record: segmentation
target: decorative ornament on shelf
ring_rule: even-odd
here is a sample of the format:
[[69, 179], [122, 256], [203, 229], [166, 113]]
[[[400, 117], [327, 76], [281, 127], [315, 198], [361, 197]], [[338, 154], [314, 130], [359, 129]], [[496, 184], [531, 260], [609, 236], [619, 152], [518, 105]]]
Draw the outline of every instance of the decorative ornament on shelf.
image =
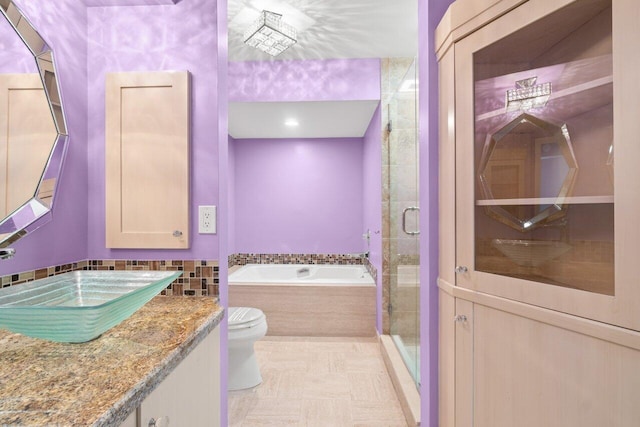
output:
[[244, 37], [244, 43], [263, 51], [272, 56], [277, 56], [296, 43], [297, 39], [296, 29], [290, 25], [281, 20], [283, 15], [265, 10], [260, 13], [260, 17], [245, 31]]
[[537, 80], [537, 76], [516, 81], [516, 89], [507, 90], [505, 104], [506, 112], [521, 111], [527, 111], [531, 109], [544, 107], [547, 103], [550, 97], [552, 91], [552, 87], [550, 82], [536, 85]]

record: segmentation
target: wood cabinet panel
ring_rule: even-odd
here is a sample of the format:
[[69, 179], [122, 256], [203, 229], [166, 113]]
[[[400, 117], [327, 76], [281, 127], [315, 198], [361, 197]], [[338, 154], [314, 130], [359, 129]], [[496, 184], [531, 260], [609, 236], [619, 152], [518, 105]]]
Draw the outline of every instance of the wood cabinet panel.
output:
[[[440, 364], [440, 425], [461, 427], [544, 426], [637, 426], [640, 416], [636, 398], [640, 383], [640, 291], [634, 268], [640, 232], [635, 217], [640, 208], [640, 193], [634, 183], [640, 181], [640, 144], [636, 143], [640, 134], [640, 98], [628, 95], [640, 92], [640, 62], [635, 41], [640, 39], [640, 2], [630, 0], [456, 0], [439, 26], [437, 52], [440, 63]], [[506, 111], [505, 94], [515, 84], [537, 76], [540, 83], [553, 82], [554, 90], [546, 107], [532, 110], [532, 115], [567, 127], [579, 171], [571, 184], [558, 190], [569, 197], [561, 201], [549, 194], [549, 176], [560, 176], [560, 169], [548, 166], [557, 153], [547, 147], [545, 173], [540, 162], [547, 136], [521, 129], [533, 139], [527, 144], [534, 154], [521, 168], [515, 163], [516, 155], [492, 152], [494, 169], [489, 172], [492, 192], [503, 197], [479, 198], [484, 188], [476, 168], [492, 147], [486, 142], [524, 114], [521, 110]], [[507, 206], [516, 217], [542, 212], [541, 206], [555, 203], [568, 206], [566, 216], [554, 216], [535, 232], [520, 229], [489, 214], [492, 206]], [[571, 251], [546, 258], [533, 254], [501, 254], [499, 242], [558, 242], [570, 245]], [[522, 171], [502, 181], [493, 172], [505, 172], [505, 166]], [[455, 315], [466, 315], [466, 322], [449, 323], [455, 307]], [[502, 141], [504, 148], [517, 140]], [[544, 72], [560, 70], [556, 77]]]
[[139, 409], [140, 427], [146, 427], [151, 418], [156, 419], [163, 417], [168, 417], [170, 426], [202, 426], [215, 427], [220, 426], [220, 327], [211, 332], [162, 382], [143, 402]]
[[[629, 41], [640, 38], [640, 30], [631, 17], [640, 15], [640, 2], [613, 2], [605, 9], [606, 1], [592, 0], [585, 2], [556, 2], [549, 0], [530, 0], [454, 44], [456, 90], [454, 97], [456, 128], [456, 264], [467, 266], [469, 271], [455, 278], [458, 286], [640, 331], [640, 313], [637, 309], [640, 298], [640, 291], [632, 268], [640, 235], [640, 229], [632, 217], [640, 205], [640, 196], [624, 183], [640, 181], [640, 169], [633, 165], [640, 159], [640, 148], [633, 142], [640, 133], [640, 123], [629, 115], [629, 111], [640, 111], [637, 99], [625, 95], [630, 89], [639, 86], [634, 77], [640, 74], [640, 64]], [[559, 121], [566, 120], [580, 161], [575, 189], [597, 189], [590, 180], [598, 174], [603, 189], [611, 185], [605, 165], [607, 147], [615, 148], [614, 182], [619, 184], [612, 194], [588, 194], [596, 197], [587, 201], [568, 198], [567, 225], [562, 226], [560, 221], [544, 225], [557, 228], [518, 234], [481, 215], [477, 200], [477, 171], [472, 142], [478, 139], [474, 107], [478, 102], [474, 94], [474, 62], [481, 51], [484, 58], [493, 58], [497, 40], [514, 41], [504, 47], [515, 55], [513, 66], [526, 70], [535, 65], [523, 62], [531, 52], [536, 52], [535, 63], [557, 61], [559, 53], [570, 52], [569, 61], [583, 61], [588, 78], [586, 60], [599, 64], [607, 58], [613, 69], [613, 78], [598, 90], [600, 95], [584, 98], [584, 102], [567, 104], [560, 108], [535, 110], [536, 115], [550, 114]], [[550, 255], [550, 261], [532, 254], [529, 264], [522, 264], [523, 244], [556, 244], [548, 253], [565, 244], [569, 251], [566, 256]], [[591, 33], [600, 34], [603, 44], [598, 46], [592, 35], [578, 38], [566, 29], [555, 29], [549, 34], [540, 34], [541, 22], [553, 22], [568, 16], [567, 28], [581, 34], [592, 28]], [[580, 146], [591, 145], [595, 153], [604, 153], [600, 170], [593, 169], [593, 161], [586, 161]], [[589, 106], [591, 101], [611, 99], [611, 95], [602, 94], [606, 87], [612, 95], [613, 105], [602, 106], [613, 112], [612, 123], [607, 125], [606, 116], [598, 105]], [[498, 243], [520, 242], [520, 247], [505, 247], [514, 254], [500, 255]], [[556, 34], [563, 39], [546, 52], [544, 40]], [[609, 17], [613, 19], [612, 35], [602, 34], [602, 22]], [[574, 62], [561, 62], [559, 66], [576, 66]], [[525, 77], [541, 69], [519, 73]], [[613, 47], [613, 55], [604, 49], [607, 44]], [[572, 111], [577, 104], [586, 111]], [[586, 22], [580, 27], [580, 14]], [[588, 54], [596, 57], [584, 58]]]
[[121, 427], [138, 427], [137, 416], [137, 410], [134, 410], [120, 426]]
[[106, 246], [112, 248], [189, 248], [189, 72], [143, 72], [139, 73], [113, 73], [107, 75], [106, 96]]
[[472, 426], [481, 427], [537, 427], [542, 426], [555, 427], [576, 426], [589, 427], [614, 426], [625, 427], [637, 426], [640, 419], [640, 407], [635, 403], [640, 382], [640, 352], [633, 349], [512, 314], [475, 304], [474, 309], [474, 364], [473, 368], [474, 396], [474, 417]]
[[455, 426], [455, 379], [456, 375], [455, 370], [456, 366], [455, 362], [455, 324], [454, 320], [455, 314], [455, 299], [450, 295], [443, 291], [439, 291], [439, 340], [438, 344], [439, 352], [439, 369], [438, 373], [439, 389], [439, 426]]
[[439, 198], [438, 202], [439, 210], [439, 234], [447, 238], [439, 238], [439, 277], [450, 283], [455, 283], [455, 277], [454, 268], [456, 260], [456, 219], [455, 215], [456, 197], [455, 179], [451, 179], [455, 174], [456, 151], [455, 138], [455, 78], [454, 55], [452, 50], [451, 53], [442, 58], [439, 65], [439, 98], [448, 102], [440, 102], [439, 117]]
[[472, 426], [473, 414], [474, 386], [473, 379], [474, 345], [474, 304], [468, 301], [461, 299], [455, 299], [455, 317], [453, 320], [455, 327], [455, 368], [456, 372], [455, 379], [455, 422], [457, 426]]
[[0, 117], [0, 183], [0, 217], [4, 217], [35, 196], [36, 190], [57, 135], [55, 127], [39, 74], [2, 74], [0, 78], [0, 103], [2, 107]]

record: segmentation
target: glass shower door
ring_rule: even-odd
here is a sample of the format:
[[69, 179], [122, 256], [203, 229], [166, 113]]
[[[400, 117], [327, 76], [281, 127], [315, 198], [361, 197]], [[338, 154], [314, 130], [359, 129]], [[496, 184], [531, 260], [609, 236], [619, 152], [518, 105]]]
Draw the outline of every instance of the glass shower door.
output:
[[419, 369], [420, 339], [419, 322], [419, 267], [420, 263], [419, 250], [419, 175], [418, 160], [419, 156], [417, 116], [418, 108], [417, 101], [418, 93], [416, 61], [414, 59], [389, 102], [389, 148], [390, 210], [391, 214], [390, 229], [390, 333], [410, 373], [418, 386], [420, 376]]

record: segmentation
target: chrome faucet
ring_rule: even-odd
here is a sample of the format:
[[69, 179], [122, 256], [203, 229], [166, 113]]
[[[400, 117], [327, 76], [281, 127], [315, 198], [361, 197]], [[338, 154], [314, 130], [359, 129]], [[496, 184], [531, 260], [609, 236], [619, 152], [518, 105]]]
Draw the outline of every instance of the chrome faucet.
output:
[[8, 259], [12, 258], [15, 254], [15, 249], [11, 248], [1, 248], [0, 251], [0, 259]]
[[355, 253], [348, 253], [347, 255], [350, 257], [365, 258], [369, 258], [369, 251], [365, 251], [367, 252]]
[[296, 272], [297, 277], [301, 277], [304, 275], [310, 275], [310, 269], [306, 267], [302, 267], [304, 268], [297, 269]]

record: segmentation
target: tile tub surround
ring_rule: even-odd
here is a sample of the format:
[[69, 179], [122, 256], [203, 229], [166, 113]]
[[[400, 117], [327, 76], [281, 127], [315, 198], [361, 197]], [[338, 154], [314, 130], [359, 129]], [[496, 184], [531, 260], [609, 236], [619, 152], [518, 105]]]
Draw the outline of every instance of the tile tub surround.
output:
[[5, 331], [0, 332], [0, 425], [57, 425], [64, 426], [79, 425], [108, 426], [119, 425], [155, 388], [222, 320], [224, 311], [212, 298], [198, 297], [190, 298], [168, 297], [156, 297], [122, 323], [103, 334], [100, 338], [83, 344], [56, 343], [27, 337]]
[[175, 296], [219, 296], [219, 269], [217, 260], [86, 260], [8, 275], [1, 277], [1, 287], [12, 286], [42, 278], [77, 270], [149, 270], [172, 271], [184, 271], [182, 275], [162, 291], [162, 295]]
[[355, 255], [343, 254], [267, 254], [245, 253], [237, 253], [229, 255], [228, 260], [228, 267], [241, 266], [248, 264], [327, 264], [350, 265], [364, 265], [369, 273], [372, 277], [375, 283], [377, 283], [377, 271], [375, 267], [367, 258]]
[[[374, 284], [362, 284], [343, 279], [333, 283], [331, 279], [319, 283], [312, 281], [282, 280], [275, 279], [252, 282], [234, 282], [232, 277], [229, 282], [228, 293], [228, 306], [237, 306], [256, 307], [264, 312], [268, 323], [267, 336], [342, 337], [374, 337], [376, 333], [376, 288]], [[229, 269], [230, 274], [243, 267], [235, 266]], [[279, 269], [288, 269], [282, 264], [273, 264]], [[260, 266], [250, 266], [251, 269], [260, 269]]]

